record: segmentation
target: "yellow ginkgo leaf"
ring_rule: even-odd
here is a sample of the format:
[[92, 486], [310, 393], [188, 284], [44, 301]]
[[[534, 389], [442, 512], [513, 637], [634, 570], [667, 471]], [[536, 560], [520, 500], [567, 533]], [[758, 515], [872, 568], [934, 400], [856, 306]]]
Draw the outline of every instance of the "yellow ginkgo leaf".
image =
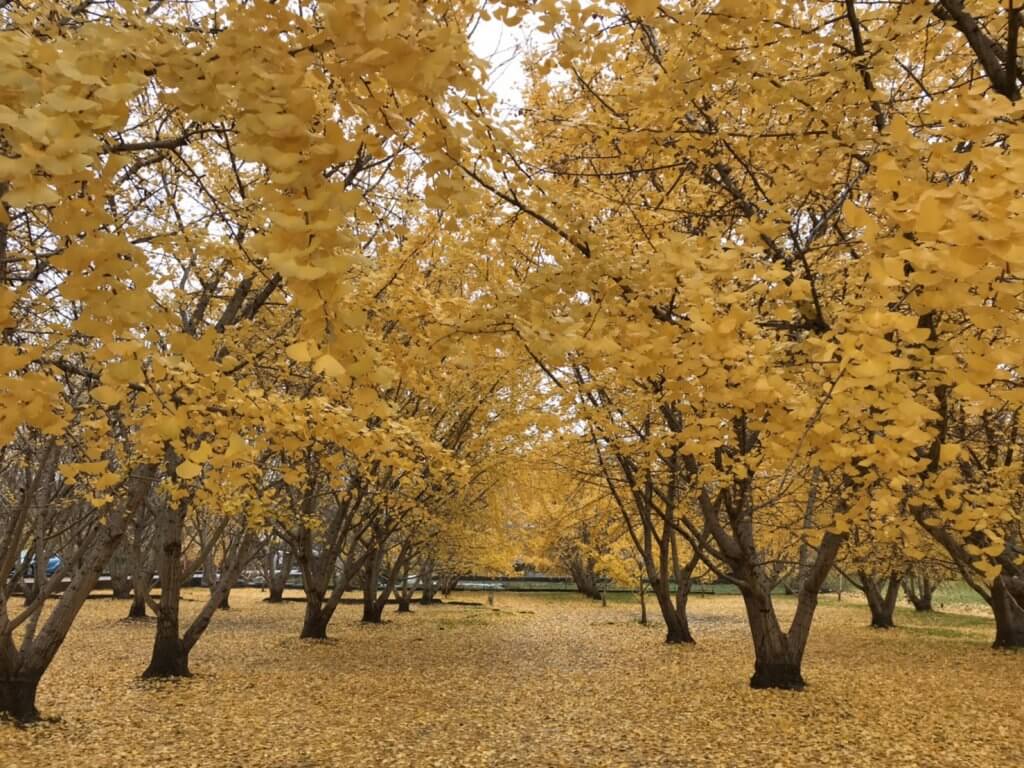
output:
[[323, 373], [332, 378], [343, 378], [346, 374], [345, 369], [338, 360], [331, 355], [327, 354], [318, 358], [314, 366], [315, 373]]
[[176, 467], [176, 473], [178, 477], [186, 480], [194, 478], [201, 474], [202, 468], [200, 465], [188, 460], [186, 460]]
[[289, 345], [285, 350], [288, 357], [296, 362], [302, 363], [309, 362], [311, 358], [309, 343], [304, 341], [300, 341]]
[[106, 406], [113, 406], [120, 402], [123, 398], [123, 393], [111, 386], [107, 385], [101, 385], [91, 389], [90, 394], [93, 399]]

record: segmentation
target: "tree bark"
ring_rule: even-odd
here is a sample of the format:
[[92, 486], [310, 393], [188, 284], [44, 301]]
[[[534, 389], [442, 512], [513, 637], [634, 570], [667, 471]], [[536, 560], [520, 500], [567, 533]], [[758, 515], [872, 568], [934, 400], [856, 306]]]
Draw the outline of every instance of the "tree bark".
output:
[[293, 554], [290, 547], [285, 550], [280, 569], [275, 570], [274, 565], [275, 555], [273, 551], [267, 558], [267, 575], [269, 592], [268, 603], [283, 603], [283, 596], [293, 563]]
[[382, 612], [379, 604], [376, 600], [364, 601], [362, 618], [362, 622], [367, 623], [381, 623]]
[[991, 605], [996, 623], [996, 637], [993, 644], [993, 648], [1024, 648], [1024, 595], [1016, 595], [1006, 586], [1003, 576], [997, 576], [993, 583], [991, 595]]
[[928, 575], [918, 576], [912, 573], [904, 579], [903, 588], [905, 593], [917, 612], [928, 612], [933, 610], [933, 596], [936, 585]]
[[322, 640], [327, 638], [327, 627], [331, 617], [330, 613], [323, 608], [323, 594], [313, 593], [307, 595], [306, 607], [303, 624], [300, 634], [300, 639], [315, 639]]
[[643, 574], [641, 573], [639, 580], [639, 591], [641, 615], [640, 618], [640, 624], [646, 626], [648, 623], [646, 596], [646, 586]]
[[189, 669], [188, 651], [178, 632], [178, 624], [176, 620], [172, 622], [166, 620], [165, 616], [162, 611], [158, 615], [157, 629], [153, 648], [149, 665], [143, 673], [143, 678], [159, 678], [188, 677], [192, 675]]
[[397, 613], [407, 613], [411, 612], [411, 598], [400, 598], [398, 602], [398, 606]]
[[741, 591], [746, 610], [755, 652], [755, 671], [750, 680], [750, 687], [757, 689], [777, 689], [802, 690], [806, 684], [801, 674], [802, 648], [794, 648], [787, 635], [781, 628], [768, 590], [743, 587]]
[[885, 582], [886, 588], [884, 593], [882, 592], [880, 580], [862, 570], [859, 574], [861, 581], [861, 588], [867, 599], [871, 615], [871, 627], [882, 629], [895, 628], [894, 613], [899, 593], [900, 575], [894, 572], [889, 574]]
[[589, 559], [584, 561], [578, 553], [574, 553], [568, 562], [568, 569], [578, 591], [585, 596], [594, 600], [601, 600], [601, 591], [598, 585], [598, 578], [595, 572], [593, 560]]
[[815, 559], [804, 580], [798, 598], [797, 609], [787, 633], [782, 630], [773, 604], [770, 583], [758, 578], [748, 564], [745, 569], [740, 589], [744, 601], [755, 652], [755, 671], [750, 681], [751, 687], [757, 689], [777, 689], [802, 690], [805, 685], [801, 671], [802, 661], [818, 600], [819, 590], [835, 561], [844, 537], [827, 532], [819, 545]]
[[691, 644], [695, 642], [688, 625], [688, 618], [686, 612], [687, 601], [685, 594], [677, 594], [677, 600], [673, 602], [670, 585], [657, 580], [652, 582], [652, 588], [666, 625], [666, 637], [665, 642], [669, 644]]
[[131, 580], [126, 576], [111, 576], [112, 595], [114, 599], [124, 600], [129, 599], [132, 595]]
[[128, 614], [129, 619], [147, 619], [145, 595], [135, 588], [133, 591], [132, 602]]
[[25, 723], [37, 720], [39, 715], [35, 705], [36, 693], [41, 676], [27, 676], [9, 677], [0, 675], [0, 714], [6, 714], [18, 722]]

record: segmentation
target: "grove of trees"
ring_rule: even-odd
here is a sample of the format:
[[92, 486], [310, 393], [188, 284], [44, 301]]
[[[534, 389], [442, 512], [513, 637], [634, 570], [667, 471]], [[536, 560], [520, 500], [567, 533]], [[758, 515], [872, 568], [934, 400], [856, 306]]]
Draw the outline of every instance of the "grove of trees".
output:
[[[135, 615], [156, 616], [148, 677], [188, 676], [190, 655], [244, 570], [263, 562], [274, 599], [292, 567], [301, 573], [306, 610], [300, 636], [324, 639], [341, 598], [357, 592], [366, 622], [378, 622], [391, 596], [403, 607], [465, 573], [506, 570], [526, 549], [571, 575], [595, 598], [605, 577], [648, 584], [672, 643], [701, 642], [687, 620], [687, 586], [701, 578], [735, 584], [747, 610], [756, 688], [803, 688], [802, 662], [822, 584], [839, 572], [867, 594], [874, 626], [890, 627], [900, 587], [925, 611], [939, 580], [961, 579], [991, 607], [997, 648], [1024, 647], [1024, 159], [1022, 13], [1012, 0], [622, 0], [321, 0], [317, 2], [0, 0], [0, 713], [34, 720], [36, 689], [102, 573], [111, 573]], [[471, 46], [482, 22], [518, 27], [529, 36], [522, 103], [511, 108], [488, 87], [490, 63]], [[199, 569], [210, 594], [186, 625], [180, 592]], [[796, 595], [785, 622], [777, 610], [781, 587]]]

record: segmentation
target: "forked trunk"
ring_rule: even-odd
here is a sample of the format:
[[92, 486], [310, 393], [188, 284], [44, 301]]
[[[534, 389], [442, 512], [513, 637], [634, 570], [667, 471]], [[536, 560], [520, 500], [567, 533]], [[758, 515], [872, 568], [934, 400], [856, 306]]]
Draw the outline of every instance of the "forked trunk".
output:
[[994, 581], [991, 593], [991, 604], [996, 624], [996, 636], [993, 648], [1024, 648], [1024, 595], [1014, 595], [1004, 582], [1004, 577], [999, 576]]
[[882, 629], [895, 628], [894, 613], [899, 593], [900, 576], [895, 573], [890, 573], [885, 583], [885, 592], [883, 593], [880, 580], [862, 570], [859, 575], [861, 582], [861, 587], [867, 599], [871, 615], [871, 627]]
[[771, 585], [759, 579], [750, 570], [742, 574], [745, 583], [740, 585], [755, 651], [755, 671], [750, 681], [751, 687], [757, 689], [771, 688], [776, 689], [801, 690], [805, 685], [801, 671], [802, 659], [809, 636], [821, 586], [834, 563], [844, 537], [828, 532], [823, 537], [814, 561], [801, 586], [796, 610], [787, 633], [783, 631], [774, 608], [771, 592]]
[[673, 601], [669, 585], [659, 581], [651, 585], [666, 625], [666, 637], [665, 642], [669, 644], [690, 644], [695, 642], [689, 628], [686, 607], [687, 603], [685, 594], [677, 594], [677, 601]]
[[802, 690], [806, 684], [801, 674], [802, 648], [794, 648], [787, 634], [782, 631], [769, 592], [742, 588], [742, 592], [755, 652], [755, 671], [750, 680], [750, 687], [757, 689], [775, 689]]

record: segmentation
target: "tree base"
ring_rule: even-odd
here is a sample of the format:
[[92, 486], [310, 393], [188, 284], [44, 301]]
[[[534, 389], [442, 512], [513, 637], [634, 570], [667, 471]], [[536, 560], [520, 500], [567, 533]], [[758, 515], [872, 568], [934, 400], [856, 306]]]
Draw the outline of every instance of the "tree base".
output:
[[894, 629], [896, 626], [892, 617], [890, 616], [872, 616], [870, 627], [877, 629]]
[[271, 589], [268, 596], [265, 601], [269, 603], [280, 603], [284, 602], [283, 597], [283, 590], [279, 590]]
[[411, 613], [411, 607], [409, 602], [399, 602], [397, 610], [398, 613]]
[[682, 633], [669, 631], [666, 635], [665, 643], [673, 645], [690, 644], [695, 644], [695, 641], [691, 634], [687, 631]]
[[328, 638], [326, 632], [328, 622], [324, 620], [305, 620], [300, 633], [300, 639], [325, 640]]
[[750, 687], [756, 689], [804, 690], [805, 682], [802, 677], [799, 666], [789, 663], [777, 663], [755, 662], [755, 672], [750, 681]]
[[39, 679], [35, 678], [31, 679], [0, 680], [0, 714], [6, 714], [20, 723], [28, 723], [38, 720], [39, 714], [35, 704], [36, 695]]
[[182, 643], [177, 637], [172, 640], [157, 639], [149, 665], [142, 675], [143, 678], [178, 678], [191, 677], [188, 661], [188, 655]]
[[993, 648], [1000, 649], [1024, 649], [1024, 625], [1013, 627], [1002, 627], [997, 625], [997, 631], [996, 638], [993, 644]]
[[130, 619], [146, 619], [148, 618], [146, 610], [146, 606], [144, 602], [136, 602], [134, 600], [130, 607], [127, 618]]

